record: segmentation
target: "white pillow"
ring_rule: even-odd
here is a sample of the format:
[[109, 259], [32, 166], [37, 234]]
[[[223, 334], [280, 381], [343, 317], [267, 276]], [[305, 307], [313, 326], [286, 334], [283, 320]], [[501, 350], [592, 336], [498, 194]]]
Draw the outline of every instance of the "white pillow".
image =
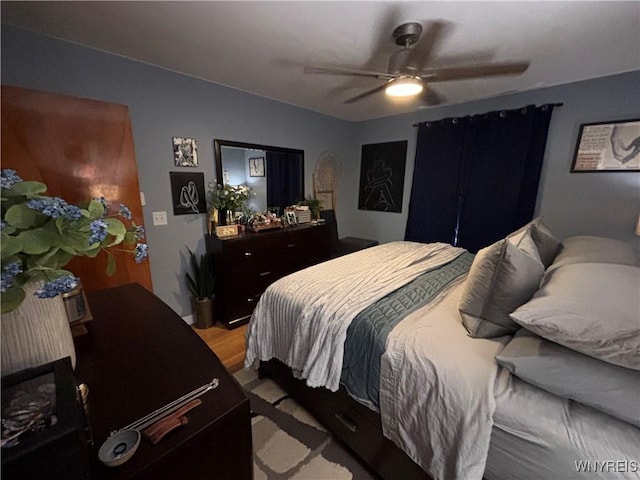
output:
[[531, 300], [514, 311], [510, 316], [516, 322], [536, 334], [571, 349], [619, 366], [640, 370], [640, 268], [632, 266], [601, 263], [579, 263], [561, 266], [548, 272], [542, 286], [535, 294]]
[[459, 309], [464, 325], [471, 337], [488, 338], [514, 333], [519, 327], [509, 318], [509, 313], [530, 299], [539, 286], [544, 270], [529, 231], [519, 238], [518, 245], [514, 245], [509, 239], [503, 239], [481, 250], [476, 254], [462, 293]]
[[560, 345], [537, 336], [522, 328], [515, 334], [513, 338], [496, 358], [498, 363], [506, 368], [514, 375], [529, 383], [556, 395], [573, 400], [592, 407], [640, 427], [640, 372], [608, 363], [574, 351]]
[[574, 236], [564, 240], [556, 257], [550, 268], [556, 268], [565, 265], [577, 263], [608, 263], [637, 266], [640, 264], [640, 257], [639, 253], [633, 246], [621, 241], [595, 236]]

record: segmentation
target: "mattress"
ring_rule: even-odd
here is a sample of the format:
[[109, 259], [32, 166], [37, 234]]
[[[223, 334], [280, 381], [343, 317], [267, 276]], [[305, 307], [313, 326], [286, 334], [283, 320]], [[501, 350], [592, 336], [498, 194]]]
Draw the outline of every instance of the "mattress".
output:
[[494, 422], [484, 478], [488, 480], [537, 479], [640, 479], [640, 429], [592, 408], [554, 395], [524, 382], [503, 370], [496, 380], [496, 408], [493, 418]]

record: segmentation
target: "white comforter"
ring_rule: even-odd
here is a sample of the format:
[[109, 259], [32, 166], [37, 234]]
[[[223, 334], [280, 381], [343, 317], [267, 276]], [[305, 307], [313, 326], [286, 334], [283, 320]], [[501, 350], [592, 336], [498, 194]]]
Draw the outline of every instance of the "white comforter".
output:
[[[507, 338], [484, 340], [468, 338], [457, 311], [462, 281], [458, 282], [442, 299], [414, 312], [397, 325], [389, 335], [381, 366], [380, 403], [384, 433], [436, 479], [482, 479], [488, 450], [495, 406], [493, 390], [497, 367], [494, 357], [503, 348]], [[258, 360], [280, 359], [311, 386], [323, 386], [333, 391], [338, 390], [347, 328], [355, 316], [367, 306], [412, 280], [422, 273], [450, 262], [465, 251], [445, 244], [421, 244], [409, 242], [394, 242], [365, 250], [297, 272], [271, 285], [263, 295], [254, 312], [248, 330], [245, 366], [251, 366]]]
[[462, 254], [465, 250], [442, 243], [425, 244], [410, 242], [392, 242], [329, 261], [292, 274], [272, 284], [264, 293], [254, 311], [248, 330], [245, 366], [251, 366], [258, 360], [278, 359], [290, 367], [312, 387], [322, 386], [334, 391], [338, 390], [347, 328], [355, 316], [369, 305], [409, 282], [421, 274], [451, 261]]
[[489, 447], [495, 407], [494, 386], [498, 370], [494, 357], [500, 352], [510, 337], [486, 340], [470, 338], [462, 324], [457, 309], [463, 284], [458, 284], [449, 291], [446, 297], [432, 308], [426, 307], [408, 316], [391, 331], [381, 365], [380, 407], [384, 434], [399, 446], [435, 479], [460, 479], [469, 480], [482, 479]]

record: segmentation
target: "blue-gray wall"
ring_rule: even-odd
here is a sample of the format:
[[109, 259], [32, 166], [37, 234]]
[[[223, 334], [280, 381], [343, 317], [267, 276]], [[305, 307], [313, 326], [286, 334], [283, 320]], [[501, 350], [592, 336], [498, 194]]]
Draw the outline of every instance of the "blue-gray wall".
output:
[[[352, 151], [354, 124], [316, 113], [123, 58], [32, 33], [2, 24], [2, 84], [94, 99], [129, 106], [138, 167], [140, 186], [146, 197], [144, 216], [150, 250], [150, 262], [154, 292], [180, 315], [190, 315], [189, 295], [184, 282], [185, 263], [184, 258], [185, 246], [204, 252], [205, 215], [188, 215], [174, 216], [172, 210], [169, 171], [186, 170], [173, 167], [172, 136], [182, 136], [197, 139], [200, 166], [187, 170], [205, 172], [205, 183], [215, 178], [213, 138], [301, 149], [305, 151], [305, 188], [311, 192], [313, 166], [317, 157], [328, 148], [344, 159]], [[153, 227], [151, 217], [152, 211], [167, 211], [169, 225]]]
[[[384, 242], [403, 238], [409, 201], [415, 148], [416, 122], [535, 104], [563, 102], [564, 106], [555, 110], [551, 123], [539, 195], [538, 210], [552, 230], [561, 238], [577, 234], [597, 234], [637, 243], [633, 233], [640, 209], [640, 173], [607, 173], [569, 174], [580, 123], [640, 117], [640, 71], [454, 106], [434, 108], [416, 113], [359, 123], [351, 123], [94, 50], [2, 25], [2, 84], [89, 98], [127, 105], [130, 111], [141, 188], [147, 197], [144, 212], [150, 248], [151, 270], [155, 293], [182, 315], [190, 314], [188, 294], [184, 284], [184, 245], [204, 251], [205, 216], [172, 216], [168, 171], [177, 169], [173, 166], [171, 136], [184, 136], [198, 139], [199, 167], [188, 171], [203, 171], [206, 181], [214, 179], [213, 138], [301, 149], [305, 150], [305, 186], [308, 193], [312, 190], [311, 176], [316, 158], [325, 150], [333, 151], [341, 161], [343, 170], [337, 208], [340, 234], [372, 238]], [[361, 144], [409, 140], [403, 213], [368, 212], [357, 209]], [[168, 211], [168, 226], [152, 226], [151, 211]]]
[[459, 105], [435, 108], [416, 113], [359, 123], [354, 141], [356, 150], [363, 144], [407, 139], [409, 141], [403, 209], [400, 214], [356, 210], [359, 173], [359, 162], [344, 164], [344, 183], [355, 185], [346, 203], [352, 207], [345, 218], [345, 213], [341, 213], [346, 226], [353, 226], [353, 231], [342, 232], [387, 241], [403, 238], [410, 195], [417, 129], [412, 125], [418, 122], [520, 107], [528, 104], [563, 103], [562, 107], [555, 109], [551, 121], [538, 197], [537, 213], [543, 216], [545, 222], [560, 239], [573, 235], [589, 234], [613, 237], [637, 245], [638, 239], [634, 233], [640, 210], [640, 172], [570, 173], [579, 128], [582, 123], [621, 119], [640, 118], [640, 71], [629, 73], [542, 89]]

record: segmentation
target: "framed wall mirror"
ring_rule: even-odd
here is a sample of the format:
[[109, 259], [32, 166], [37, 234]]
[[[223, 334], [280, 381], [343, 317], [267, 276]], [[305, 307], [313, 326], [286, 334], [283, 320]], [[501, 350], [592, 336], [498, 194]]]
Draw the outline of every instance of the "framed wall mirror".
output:
[[247, 205], [254, 211], [273, 211], [279, 215], [283, 213], [285, 207], [292, 205], [304, 198], [304, 150], [214, 139], [214, 149], [216, 164], [216, 176], [218, 184], [245, 185], [251, 187], [255, 195], [250, 198]]

